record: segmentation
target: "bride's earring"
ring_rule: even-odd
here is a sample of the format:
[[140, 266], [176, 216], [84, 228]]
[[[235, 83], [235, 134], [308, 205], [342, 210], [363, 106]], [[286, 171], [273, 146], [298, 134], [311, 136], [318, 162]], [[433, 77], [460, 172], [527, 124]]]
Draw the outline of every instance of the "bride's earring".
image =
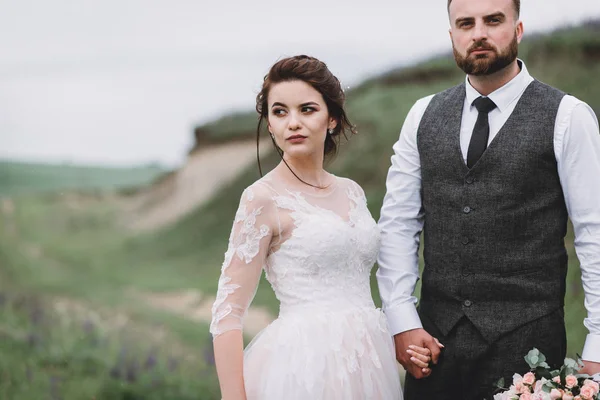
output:
[[328, 129], [327, 132], [330, 136], [331, 135], [334, 133], [334, 130], [332, 129]]

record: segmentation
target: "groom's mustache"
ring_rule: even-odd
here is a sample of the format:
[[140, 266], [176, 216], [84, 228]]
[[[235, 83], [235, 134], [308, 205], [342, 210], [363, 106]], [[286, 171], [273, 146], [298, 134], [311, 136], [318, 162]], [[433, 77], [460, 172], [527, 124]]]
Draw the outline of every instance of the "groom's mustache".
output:
[[495, 51], [495, 48], [487, 43], [486, 41], [481, 40], [476, 42], [467, 50], [468, 55], [474, 51], [485, 50]]

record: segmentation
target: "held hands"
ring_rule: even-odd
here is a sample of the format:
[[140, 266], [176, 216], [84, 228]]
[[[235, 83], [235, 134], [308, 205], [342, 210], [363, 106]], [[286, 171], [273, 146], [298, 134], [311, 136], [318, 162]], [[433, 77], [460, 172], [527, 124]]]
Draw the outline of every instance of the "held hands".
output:
[[600, 363], [589, 361], [587, 361], [583, 360], [584, 366], [583, 368], [579, 370], [580, 375], [581, 374], [587, 374], [591, 376], [600, 373]]
[[429, 335], [424, 329], [420, 328], [403, 332], [395, 335], [394, 338], [396, 354], [397, 359], [407, 372], [417, 379], [428, 377], [431, 373], [430, 363], [437, 364], [441, 350], [444, 346], [435, 338]]

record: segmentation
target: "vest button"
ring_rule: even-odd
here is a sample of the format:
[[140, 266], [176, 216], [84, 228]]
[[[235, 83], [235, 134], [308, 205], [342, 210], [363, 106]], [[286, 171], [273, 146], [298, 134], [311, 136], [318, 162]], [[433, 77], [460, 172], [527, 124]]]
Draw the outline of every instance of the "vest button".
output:
[[466, 181], [469, 185], [470, 184], [474, 183], [475, 179], [474, 177], [470, 176], [469, 175], [466, 179]]
[[467, 237], [463, 237], [462, 239], [462, 243], [463, 245], [467, 245], [469, 242], [469, 238]]
[[463, 208], [463, 212], [466, 214], [470, 213], [472, 210], [469, 206], [466, 206]]
[[473, 303], [469, 300], [465, 300], [463, 304], [464, 304], [465, 307], [470, 307], [472, 304]]

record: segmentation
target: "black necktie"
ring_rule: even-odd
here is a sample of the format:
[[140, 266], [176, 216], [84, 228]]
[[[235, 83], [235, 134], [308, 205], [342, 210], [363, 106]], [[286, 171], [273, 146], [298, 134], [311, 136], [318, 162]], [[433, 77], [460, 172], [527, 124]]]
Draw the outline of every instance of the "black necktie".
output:
[[479, 97], [474, 100], [473, 104], [478, 111], [478, 116], [472, 135], [467, 154], [467, 166], [471, 169], [479, 159], [485, 150], [486, 149], [489, 137], [489, 128], [488, 113], [494, 109], [496, 105], [493, 101], [486, 97]]

